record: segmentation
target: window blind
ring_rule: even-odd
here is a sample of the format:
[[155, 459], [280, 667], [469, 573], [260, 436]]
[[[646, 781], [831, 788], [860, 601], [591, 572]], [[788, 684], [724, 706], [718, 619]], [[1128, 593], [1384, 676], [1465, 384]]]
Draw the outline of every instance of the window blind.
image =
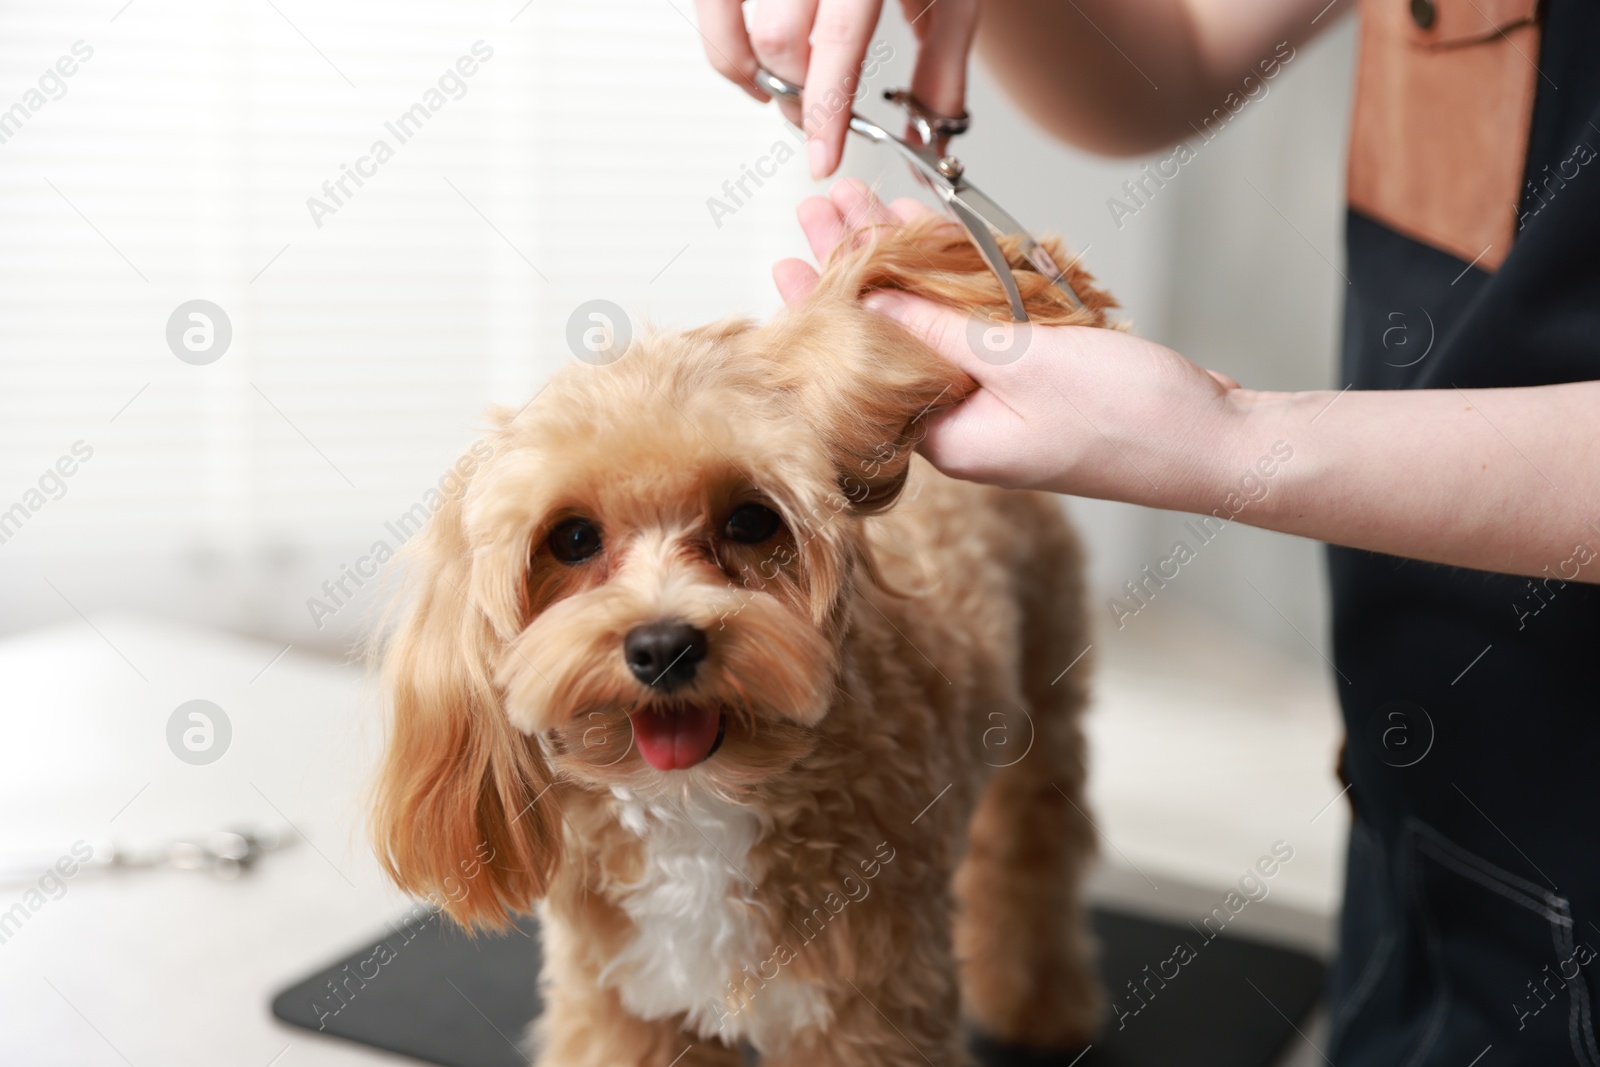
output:
[[[566, 319], [587, 300], [613, 300], [643, 329], [774, 308], [768, 270], [775, 248], [798, 248], [791, 207], [807, 185], [803, 158], [784, 164], [730, 214], [707, 204], [786, 133], [777, 116], [721, 81], [704, 62], [689, 6], [679, 0], [609, 0], [604, 6], [468, 2], [422, 5], [287, 0], [231, 5], [66, 2], [0, 9], [0, 287], [0, 571], [16, 602], [52, 595], [36, 579], [47, 576], [80, 607], [114, 585], [138, 595], [130, 564], [166, 582], [186, 568], [262, 570], [260, 599], [295, 604], [423, 496], [474, 437], [487, 401], [520, 403], [570, 355]], [[169, 317], [196, 299], [220, 307], [232, 336], [212, 362], [183, 362], [168, 343]], [[118, 575], [98, 580], [95, 560], [115, 556]], [[73, 574], [55, 579], [69, 552]]]

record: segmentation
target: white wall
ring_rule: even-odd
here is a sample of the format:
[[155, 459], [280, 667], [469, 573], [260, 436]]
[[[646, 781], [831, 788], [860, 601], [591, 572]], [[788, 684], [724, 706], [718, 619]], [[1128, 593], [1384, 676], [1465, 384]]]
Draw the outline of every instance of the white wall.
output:
[[[769, 262], [804, 250], [791, 207], [811, 187], [798, 156], [720, 226], [705, 201], [787, 135], [775, 110], [754, 104], [707, 69], [684, 3], [626, 0], [579, 6], [477, 1], [415, 9], [360, 2], [205, 8], [143, 0], [122, 11], [77, 1], [0, 12], [1, 108], [80, 38], [96, 53], [0, 152], [0, 510], [22, 499], [44, 470], [81, 438], [96, 455], [0, 549], [0, 633], [128, 605], [312, 647], [344, 648], [375, 601], [374, 582], [319, 630], [304, 603], [419, 499], [472, 437], [485, 401], [521, 401], [565, 358], [566, 316], [588, 298], [614, 299], [636, 319], [675, 325], [774, 310]], [[957, 143], [973, 179], [1033, 229], [1060, 232], [1124, 304], [1136, 328], [1254, 386], [1300, 388], [1332, 386], [1335, 325], [1342, 259], [1342, 159], [1352, 35], [1347, 25], [1301, 55], [1147, 207], [1118, 227], [1105, 203], [1143, 162], [1098, 160], [1048, 142], [979, 73], [973, 89], [974, 133]], [[1169, 587], [1172, 597], [1297, 655], [1315, 656], [1277, 613], [1323, 644], [1319, 552], [1302, 542], [1234, 527]], [[304, 203], [480, 39], [496, 53], [360, 193], [316, 227]], [[1180, 518], [1102, 502], [1071, 503], [1091, 541], [1096, 584], [1113, 590], [1169, 546]], [[221, 303], [236, 331], [230, 352], [209, 367], [179, 363], [164, 342], [167, 315], [194, 296]], [[893, 13], [883, 29], [898, 55], [863, 95], [862, 107], [885, 115], [877, 90], [909, 81], [908, 39]], [[901, 166], [864, 143], [851, 145], [848, 170], [908, 190]]]
[[[27, 499], [40, 474], [81, 439], [94, 457], [0, 545], [0, 633], [124, 605], [328, 649], [348, 645], [377, 598], [371, 582], [320, 629], [305, 602], [382, 539], [397, 542], [384, 525], [418, 502], [474, 437], [487, 402], [522, 402], [567, 359], [566, 319], [584, 300], [613, 299], [637, 324], [689, 325], [737, 311], [763, 316], [777, 307], [767, 267], [795, 235], [790, 212], [804, 185], [803, 165], [792, 164], [720, 226], [705, 203], [782, 132], [776, 120], [708, 71], [692, 24], [660, 0], [609, 0], [605, 5], [521, 5], [492, 0], [404, 7], [368, 1], [205, 6], [143, 0], [121, 11], [75, 0], [44, 8], [0, 8], [0, 94], [19, 94], [80, 39], [94, 54], [0, 149], [0, 511]], [[221, 304], [234, 325], [231, 348], [206, 367], [179, 362], [164, 338], [169, 314], [196, 296]], [[386, 128], [480, 42], [494, 52], [404, 145]], [[384, 138], [395, 153], [331, 215], [315, 220], [306, 202]]]

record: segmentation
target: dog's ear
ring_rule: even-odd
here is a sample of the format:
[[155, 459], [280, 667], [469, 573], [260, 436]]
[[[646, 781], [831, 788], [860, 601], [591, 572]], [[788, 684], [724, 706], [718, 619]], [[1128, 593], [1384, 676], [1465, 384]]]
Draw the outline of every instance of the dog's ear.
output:
[[[1009, 307], [999, 281], [961, 229], [940, 216], [932, 215], [904, 225], [884, 225], [860, 231], [839, 245], [812, 294], [758, 331], [758, 344], [776, 363], [777, 382], [793, 399], [795, 412], [814, 426], [833, 452], [842, 492], [858, 511], [871, 512], [891, 505], [904, 486], [923, 420], [963, 399], [977, 384], [961, 369], [888, 318], [861, 307], [860, 298], [876, 290], [899, 290], [950, 306], [981, 321], [1009, 322]], [[1075, 308], [1052, 280], [1038, 273], [1022, 254], [1016, 239], [1001, 239], [1032, 324], [1103, 326], [1114, 301], [1094, 286], [1088, 274], [1065, 258], [1058, 242], [1042, 241], [1057, 263], [1070, 263], [1064, 274], [1086, 306]]]
[[[962, 227], [932, 212], [904, 224], [885, 223], [857, 230], [836, 248], [823, 272], [814, 299], [852, 299], [880, 289], [904, 291], [946, 305], [985, 321], [1010, 322], [1009, 306], [1004, 289]], [[1028, 260], [1017, 237], [996, 238], [1007, 259], [1031, 324], [1108, 327], [1107, 311], [1118, 307], [1114, 299], [1096, 286], [1093, 278], [1055, 237], [1044, 237], [1038, 242], [1062, 271], [1061, 277], [1081, 299], [1082, 307], [1073, 304], [1067, 294]]]
[[561, 852], [563, 826], [553, 796], [541, 796], [551, 786], [551, 772], [535, 741], [514, 729], [504, 712], [491, 665], [498, 643], [488, 619], [469, 602], [472, 553], [464, 532], [460, 494], [446, 501], [408, 552], [410, 594], [384, 655], [383, 675], [392, 715], [374, 806], [373, 837], [381, 864], [400, 888], [427, 899], [464, 925], [498, 928], [543, 896]]
[[868, 514], [891, 506], [904, 486], [924, 418], [963, 399], [975, 384], [965, 372], [936, 353], [890, 319], [862, 307], [857, 300], [816, 297], [788, 311], [759, 330], [754, 342], [772, 363], [772, 377], [793, 414], [807, 422], [825, 443], [835, 468], [838, 488], [854, 511]]

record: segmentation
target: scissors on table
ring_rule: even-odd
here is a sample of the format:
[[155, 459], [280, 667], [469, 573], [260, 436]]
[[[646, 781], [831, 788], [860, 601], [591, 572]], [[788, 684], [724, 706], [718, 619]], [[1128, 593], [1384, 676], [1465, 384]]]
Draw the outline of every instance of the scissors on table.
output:
[[[1012, 216], [965, 179], [963, 164], [954, 156], [940, 154], [933, 145], [937, 135], [964, 131], [965, 120], [938, 120], [922, 109], [908, 92], [896, 91], [885, 93], [886, 98], [905, 107], [924, 144], [912, 144], [890, 133], [883, 126], [852, 112], [848, 128], [874, 142], [891, 146], [905, 158], [917, 175], [934, 190], [948, 211], [960, 222], [1004, 288], [1013, 322], [1028, 322], [1024, 304], [1008, 261], [995, 236], [1015, 235], [1020, 241], [1023, 256], [1042, 274], [1051, 279], [1077, 309], [1084, 305], [1048, 252]], [[763, 69], [757, 69], [756, 82], [774, 97], [799, 102], [803, 87], [786, 81]]]

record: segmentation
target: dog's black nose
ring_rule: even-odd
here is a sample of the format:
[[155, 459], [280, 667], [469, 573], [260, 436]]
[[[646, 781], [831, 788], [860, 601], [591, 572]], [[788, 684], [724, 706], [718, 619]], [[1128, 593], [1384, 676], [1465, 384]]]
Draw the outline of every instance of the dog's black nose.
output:
[[632, 674], [645, 685], [666, 690], [677, 688], [691, 681], [700, 662], [705, 658], [707, 642], [703, 631], [683, 621], [660, 621], [637, 626], [627, 633], [624, 643], [625, 660]]

